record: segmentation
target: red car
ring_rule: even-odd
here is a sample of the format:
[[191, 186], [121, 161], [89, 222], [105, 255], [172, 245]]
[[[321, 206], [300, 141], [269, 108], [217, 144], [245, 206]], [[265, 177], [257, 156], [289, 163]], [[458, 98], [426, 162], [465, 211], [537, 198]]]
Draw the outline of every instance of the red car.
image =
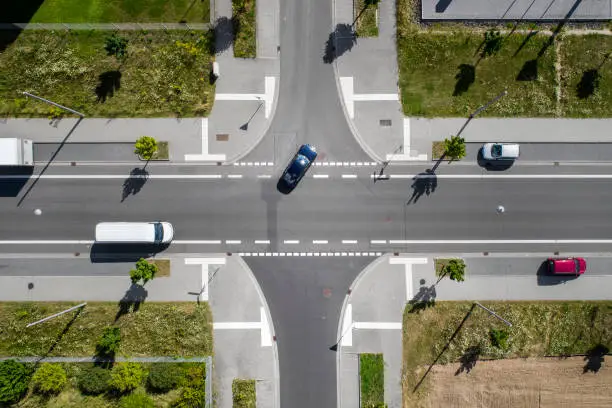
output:
[[548, 269], [549, 273], [553, 274], [568, 275], [579, 275], [583, 274], [586, 270], [586, 261], [582, 258], [576, 258], [571, 257], [567, 258], [548, 258], [547, 262], [548, 264]]

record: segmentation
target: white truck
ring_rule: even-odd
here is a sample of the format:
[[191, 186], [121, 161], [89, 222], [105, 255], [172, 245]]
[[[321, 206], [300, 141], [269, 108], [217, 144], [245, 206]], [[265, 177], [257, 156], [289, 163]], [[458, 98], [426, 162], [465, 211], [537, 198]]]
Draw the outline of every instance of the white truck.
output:
[[0, 138], [0, 167], [29, 167], [34, 166], [33, 151], [33, 144], [32, 140], [16, 138]]

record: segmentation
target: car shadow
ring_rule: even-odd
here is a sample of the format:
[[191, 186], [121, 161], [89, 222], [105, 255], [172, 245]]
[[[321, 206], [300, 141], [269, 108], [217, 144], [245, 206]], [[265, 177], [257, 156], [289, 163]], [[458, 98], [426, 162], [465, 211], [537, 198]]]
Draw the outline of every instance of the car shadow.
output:
[[92, 263], [104, 263], [135, 262], [142, 258], [149, 258], [163, 251], [169, 247], [169, 244], [131, 244], [119, 243], [115, 244], [101, 243], [94, 243], [90, 252], [90, 259]]
[[482, 167], [488, 171], [503, 171], [508, 169], [513, 166], [515, 160], [488, 160], [483, 157], [482, 153], [482, 149], [478, 149], [477, 162], [480, 167]]
[[33, 173], [33, 167], [31, 166], [26, 167], [14, 166], [0, 167], [0, 197], [17, 197], [17, 196], [30, 179]]
[[547, 261], [543, 261], [540, 265], [537, 271], [537, 282], [538, 286], [549, 286], [567, 283], [569, 281], [575, 280], [579, 275], [553, 275], [548, 272], [548, 268]]
[[290, 193], [295, 189], [290, 187], [281, 179], [283, 178], [280, 178], [277, 183], [276, 187], [277, 191], [278, 191], [283, 194], [286, 195]]

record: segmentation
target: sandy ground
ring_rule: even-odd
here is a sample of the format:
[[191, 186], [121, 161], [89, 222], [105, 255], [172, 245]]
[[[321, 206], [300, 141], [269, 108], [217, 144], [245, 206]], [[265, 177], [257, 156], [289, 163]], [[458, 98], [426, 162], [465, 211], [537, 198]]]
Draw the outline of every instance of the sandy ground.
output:
[[603, 364], [597, 373], [590, 371], [584, 373], [585, 361], [581, 356], [564, 359], [521, 359], [490, 361], [479, 361], [469, 372], [465, 371], [455, 375], [459, 368], [459, 363], [433, 367], [430, 380], [429, 406], [433, 408], [443, 407], [480, 408], [539, 408], [584, 407], [588, 408], [601, 407], [612, 408], [612, 368]]

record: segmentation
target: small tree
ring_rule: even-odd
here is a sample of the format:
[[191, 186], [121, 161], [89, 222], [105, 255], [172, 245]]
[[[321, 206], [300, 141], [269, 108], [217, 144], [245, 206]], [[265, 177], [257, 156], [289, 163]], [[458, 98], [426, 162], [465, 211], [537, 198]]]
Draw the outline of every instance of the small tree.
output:
[[460, 159], [466, 155], [465, 140], [458, 135], [456, 136], [452, 136], [444, 140], [445, 154], [454, 159]]
[[365, 6], [368, 7], [377, 7], [381, 0], [365, 0]]
[[109, 384], [112, 389], [120, 393], [127, 393], [137, 388], [141, 383], [145, 374], [139, 363], [127, 362], [125, 363], [120, 363], [114, 366], [111, 372], [111, 378]]
[[67, 381], [67, 376], [63, 367], [59, 364], [43, 363], [36, 371], [32, 378], [32, 381], [34, 385], [34, 389], [41, 394], [52, 395], [59, 394], [64, 387]]
[[114, 32], [112, 35], [106, 38], [105, 49], [108, 55], [114, 55], [118, 59], [124, 59], [127, 55], [127, 47], [128, 41], [126, 38], [119, 36]]
[[16, 402], [23, 397], [27, 390], [31, 374], [31, 370], [30, 367], [15, 360], [6, 360], [1, 362], [0, 363], [0, 406], [4, 406], [4, 404], [11, 404]]
[[110, 372], [111, 371], [98, 366], [88, 366], [90, 367], [83, 368], [78, 375], [78, 386], [81, 391], [82, 392], [87, 395], [98, 395], [106, 392], [109, 388]]
[[96, 346], [96, 351], [99, 356], [114, 356], [118, 352], [121, 339], [120, 328], [113, 326], [104, 328], [103, 333]]
[[497, 31], [492, 29], [484, 33], [484, 45], [482, 53], [482, 57], [492, 56], [501, 50], [503, 39], [499, 31]]
[[155, 404], [151, 397], [146, 394], [142, 393], [135, 393], [123, 397], [120, 399], [119, 404], [120, 408], [155, 408]]
[[153, 279], [155, 275], [158, 271], [157, 265], [150, 263], [144, 258], [140, 258], [136, 264], [136, 269], [132, 269], [130, 272], [130, 276], [133, 283], [137, 283], [142, 280], [144, 286], [148, 281]]
[[506, 350], [508, 346], [507, 341], [510, 334], [504, 329], [497, 329], [491, 328], [489, 333], [491, 344], [495, 347], [499, 349]]
[[157, 142], [155, 138], [148, 136], [142, 136], [136, 141], [135, 146], [135, 153], [141, 157], [146, 160], [151, 160], [155, 153], [157, 152], [158, 148]]
[[445, 266], [444, 270], [445, 274], [448, 274], [450, 279], [460, 282], [464, 281], [465, 267], [465, 262], [461, 259], [451, 259]]
[[177, 387], [183, 377], [183, 371], [177, 364], [169, 363], [157, 363], [152, 365], [149, 371], [147, 379], [147, 385], [149, 389], [155, 392], [165, 393]]

